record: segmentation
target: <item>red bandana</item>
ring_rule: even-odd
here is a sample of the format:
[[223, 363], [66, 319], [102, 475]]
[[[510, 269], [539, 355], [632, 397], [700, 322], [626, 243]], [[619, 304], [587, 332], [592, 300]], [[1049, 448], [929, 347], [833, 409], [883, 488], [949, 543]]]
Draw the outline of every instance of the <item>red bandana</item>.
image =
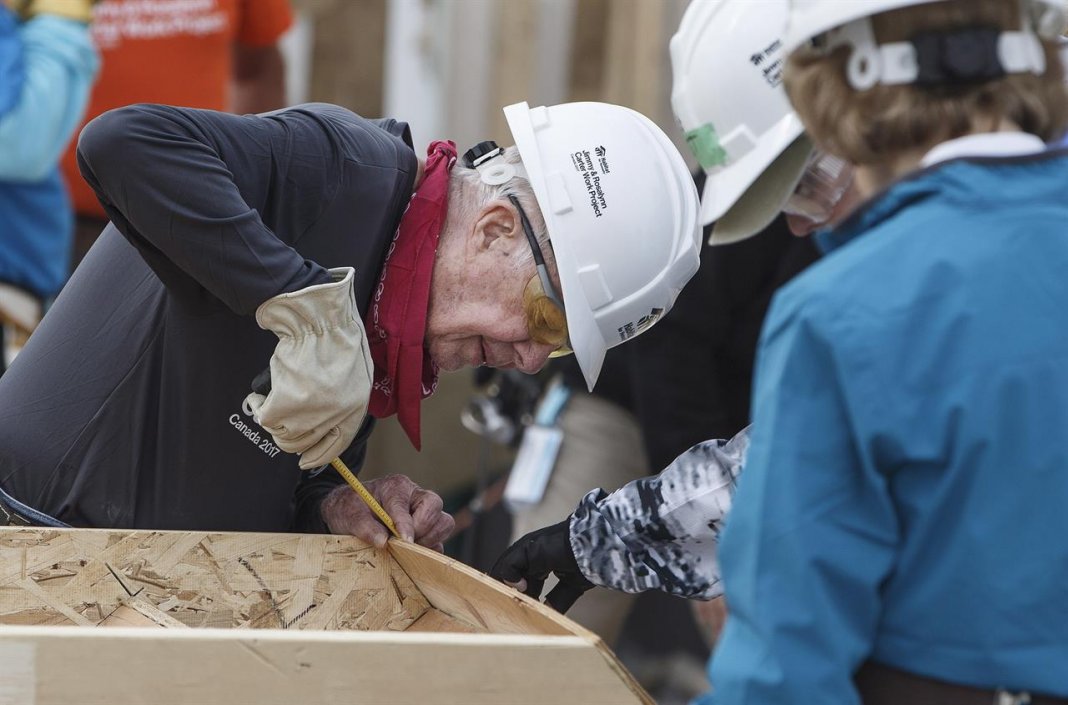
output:
[[416, 449], [420, 449], [420, 401], [431, 395], [437, 387], [438, 370], [423, 347], [431, 279], [436, 250], [447, 212], [448, 176], [457, 156], [455, 144], [450, 141], [436, 141], [429, 146], [423, 181], [413, 194], [386, 257], [370, 311], [365, 321], [374, 368], [374, 380], [369, 407], [370, 414], [379, 419], [395, 414]]

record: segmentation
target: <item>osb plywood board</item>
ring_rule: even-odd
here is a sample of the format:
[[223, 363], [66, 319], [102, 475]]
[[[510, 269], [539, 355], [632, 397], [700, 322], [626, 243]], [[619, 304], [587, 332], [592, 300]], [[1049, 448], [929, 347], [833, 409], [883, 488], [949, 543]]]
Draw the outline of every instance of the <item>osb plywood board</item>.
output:
[[40, 528], [0, 532], [0, 624], [97, 625], [125, 605], [140, 606], [141, 616], [151, 607], [156, 623], [166, 627], [178, 623], [191, 627], [373, 630], [404, 630], [425, 613], [430, 605], [389, 553], [344, 537], [299, 535], [159, 532], [57, 531]]
[[351, 537], [269, 534], [27, 529], [0, 526], [0, 651], [0, 705], [127, 705], [195, 703], [199, 705], [413, 703], [487, 705], [557, 702], [562, 692], [570, 703], [621, 705], [653, 702], [597, 637], [543, 605], [457, 562], [420, 546], [393, 541], [381, 552]]
[[511, 589], [503, 589], [503, 585], [461, 562], [439, 555], [430, 560], [426, 549], [413, 544], [391, 541], [389, 545], [391, 554], [433, 607], [477, 627], [479, 631], [499, 633], [563, 635], [577, 634], [592, 640], [598, 639], [595, 635], [551, 609]]

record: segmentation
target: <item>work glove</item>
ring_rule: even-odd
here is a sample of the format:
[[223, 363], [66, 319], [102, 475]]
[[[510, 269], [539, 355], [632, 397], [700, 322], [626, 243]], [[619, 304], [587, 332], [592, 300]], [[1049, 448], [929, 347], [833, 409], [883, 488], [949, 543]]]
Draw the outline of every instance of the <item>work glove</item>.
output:
[[92, 18], [92, 7], [100, 0], [6, 0], [7, 4], [21, 19], [26, 20], [44, 14], [62, 17], [84, 23], [89, 23]]
[[552, 572], [560, 582], [546, 595], [545, 604], [562, 613], [566, 612], [582, 594], [595, 586], [581, 573], [570, 543], [570, 517], [564, 521], [527, 534], [515, 542], [498, 558], [490, 572], [491, 576], [517, 589], [531, 597], [539, 600], [546, 577]]
[[256, 319], [260, 327], [275, 333], [280, 339], [270, 360], [271, 388], [267, 396], [255, 392], [246, 397], [246, 405], [257, 423], [272, 435], [277, 446], [287, 452], [300, 454], [300, 468], [309, 469], [327, 464], [351, 444], [365, 417], [373, 379], [373, 369], [364, 327], [356, 309], [353, 292], [354, 269], [350, 268], [329, 269], [334, 282], [271, 297], [256, 310]]

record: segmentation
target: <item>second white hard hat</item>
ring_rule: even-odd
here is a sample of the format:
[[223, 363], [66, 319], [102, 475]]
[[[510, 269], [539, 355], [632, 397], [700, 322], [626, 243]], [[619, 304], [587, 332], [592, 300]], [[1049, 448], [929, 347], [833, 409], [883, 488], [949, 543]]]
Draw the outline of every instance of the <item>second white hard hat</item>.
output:
[[700, 235], [697, 191], [684, 160], [666, 135], [651, 120], [628, 108], [602, 103], [577, 103], [531, 108], [524, 102], [504, 108], [507, 121], [547, 227], [561, 282], [570, 343], [591, 391], [598, 376], [607, 350], [652, 327], [673, 305], [678, 293], [699, 267]]
[[749, 237], [764, 229], [775, 218], [795, 188], [812, 149], [781, 85], [786, 54], [781, 43], [788, 13], [788, 0], [749, 2], [734, 0], [694, 0], [689, 6], [670, 45], [673, 74], [672, 106], [689, 144], [707, 177], [702, 198], [701, 219], [704, 224], [716, 222], [710, 243], [725, 244]]

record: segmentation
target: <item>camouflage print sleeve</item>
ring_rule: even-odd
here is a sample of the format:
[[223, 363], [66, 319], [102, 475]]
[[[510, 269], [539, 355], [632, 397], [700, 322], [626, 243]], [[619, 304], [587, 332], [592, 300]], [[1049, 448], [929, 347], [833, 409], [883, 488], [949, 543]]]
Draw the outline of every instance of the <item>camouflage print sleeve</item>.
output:
[[585, 496], [572, 516], [570, 527], [572, 547], [580, 568], [587, 578], [596, 585], [629, 592], [657, 589], [683, 597], [709, 599], [722, 595], [716, 549], [749, 442], [748, 428], [729, 441], [715, 440], [698, 444], [681, 455], [659, 475], [634, 481], [611, 494], [596, 489]]

